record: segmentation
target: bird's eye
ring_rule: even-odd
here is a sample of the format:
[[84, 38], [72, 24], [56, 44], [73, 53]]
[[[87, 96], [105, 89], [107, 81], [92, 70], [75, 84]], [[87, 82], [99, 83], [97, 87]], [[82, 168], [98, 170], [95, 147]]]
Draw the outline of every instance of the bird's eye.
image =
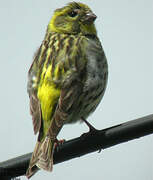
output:
[[67, 14], [71, 17], [73, 17], [77, 16], [78, 13], [76, 11], [72, 11]]

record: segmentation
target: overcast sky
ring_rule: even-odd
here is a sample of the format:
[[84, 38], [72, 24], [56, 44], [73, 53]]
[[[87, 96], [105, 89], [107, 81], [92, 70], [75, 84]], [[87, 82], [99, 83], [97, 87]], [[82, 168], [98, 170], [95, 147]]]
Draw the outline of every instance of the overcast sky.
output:
[[[98, 17], [96, 23], [98, 34], [103, 46], [108, 60], [109, 68], [109, 79], [107, 89], [104, 98], [97, 109], [88, 119], [96, 128], [101, 129], [115, 125], [153, 113], [153, 18], [153, 0], [97, 0], [84, 0], [83, 2], [89, 5]], [[40, 1], [36, 0], [28, 0], [24, 1], [18, 0], [1, 0], [0, 7], [0, 76], [0, 102], [1, 116], [0, 135], [1, 139], [0, 152], [0, 162], [33, 151], [36, 141], [36, 137], [33, 132], [31, 117], [29, 113], [29, 100], [26, 89], [27, 79], [27, 73], [31, 63], [34, 53], [41, 43], [44, 37], [47, 25], [55, 9], [64, 6], [69, 0], [59, 0], [55, 1], [47, 0]], [[57, 180], [62, 179], [71, 180], [86, 179], [91, 180], [95, 179], [112, 180], [153, 180], [153, 134], [145, 137], [121, 144], [105, 150], [100, 153], [94, 153], [72, 160], [54, 166], [54, 171], [50, 173], [40, 170], [31, 180]], [[83, 124], [65, 125], [60, 134], [59, 138], [69, 139], [77, 137], [89, 129]], [[22, 180], [27, 178], [21, 177]]]

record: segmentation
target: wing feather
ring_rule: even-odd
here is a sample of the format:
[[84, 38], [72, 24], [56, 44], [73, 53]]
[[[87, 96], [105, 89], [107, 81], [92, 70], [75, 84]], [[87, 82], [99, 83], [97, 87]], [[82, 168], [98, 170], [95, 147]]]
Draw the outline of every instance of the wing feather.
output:
[[34, 134], [38, 134], [36, 133], [40, 130], [42, 118], [41, 111], [40, 103], [38, 98], [37, 97], [33, 92], [30, 96], [30, 112], [32, 116], [32, 120], [33, 124]]
[[48, 131], [48, 135], [53, 139], [55, 139], [62, 127], [65, 123], [69, 123], [69, 121], [73, 121], [74, 120], [70, 118], [74, 116], [74, 112], [76, 111], [76, 115], [79, 108], [79, 104], [81, 100], [81, 96], [83, 88], [83, 85], [79, 82], [77, 81], [73, 83], [74, 84], [70, 86], [66, 86], [63, 90], [62, 88], [61, 92], [57, 107], [56, 108], [53, 119], [52, 118], [51, 124]]

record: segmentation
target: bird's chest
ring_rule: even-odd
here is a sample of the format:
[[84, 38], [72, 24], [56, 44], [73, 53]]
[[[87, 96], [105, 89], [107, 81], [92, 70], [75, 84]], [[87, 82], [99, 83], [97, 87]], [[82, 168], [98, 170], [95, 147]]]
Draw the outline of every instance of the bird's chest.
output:
[[107, 82], [108, 72], [107, 61], [104, 53], [101, 47], [93, 46], [92, 47], [88, 49], [87, 57], [86, 72], [86, 79], [85, 84], [83, 90], [83, 100], [82, 105], [81, 116], [86, 117], [95, 110], [98, 105], [100, 102], [104, 94], [106, 88]]
[[87, 57], [86, 74], [86, 83], [85, 81], [84, 91], [90, 91], [90, 93], [95, 93], [95, 91], [102, 90], [104, 88], [105, 88], [107, 81], [108, 68], [107, 67], [107, 61], [104, 53], [101, 47], [97, 46], [96, 44], [92, 43], [92, 45], [88, 47], [87, 52]]
[[102, 78], [104, 71], [103, 73], [102, 66], [102, 61], [98, 62], [96, 58], [97, 57], [92, 57], [91, 55], [88, 59], [88, 61], [86, 69], [86, 75], [85, 90], [89, 90], [90, 89], [95, 88], [100, 85], [102, 84]]

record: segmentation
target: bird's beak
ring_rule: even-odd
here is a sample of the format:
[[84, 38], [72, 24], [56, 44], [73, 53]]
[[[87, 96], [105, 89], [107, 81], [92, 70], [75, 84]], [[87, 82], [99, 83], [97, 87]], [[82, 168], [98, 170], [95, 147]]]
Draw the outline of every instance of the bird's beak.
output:
[[94, 13], [90, 12], [89, 12], [85, 15], [84, 22], [85, 23], [89, 24], [94, 22], [97, 17]]

